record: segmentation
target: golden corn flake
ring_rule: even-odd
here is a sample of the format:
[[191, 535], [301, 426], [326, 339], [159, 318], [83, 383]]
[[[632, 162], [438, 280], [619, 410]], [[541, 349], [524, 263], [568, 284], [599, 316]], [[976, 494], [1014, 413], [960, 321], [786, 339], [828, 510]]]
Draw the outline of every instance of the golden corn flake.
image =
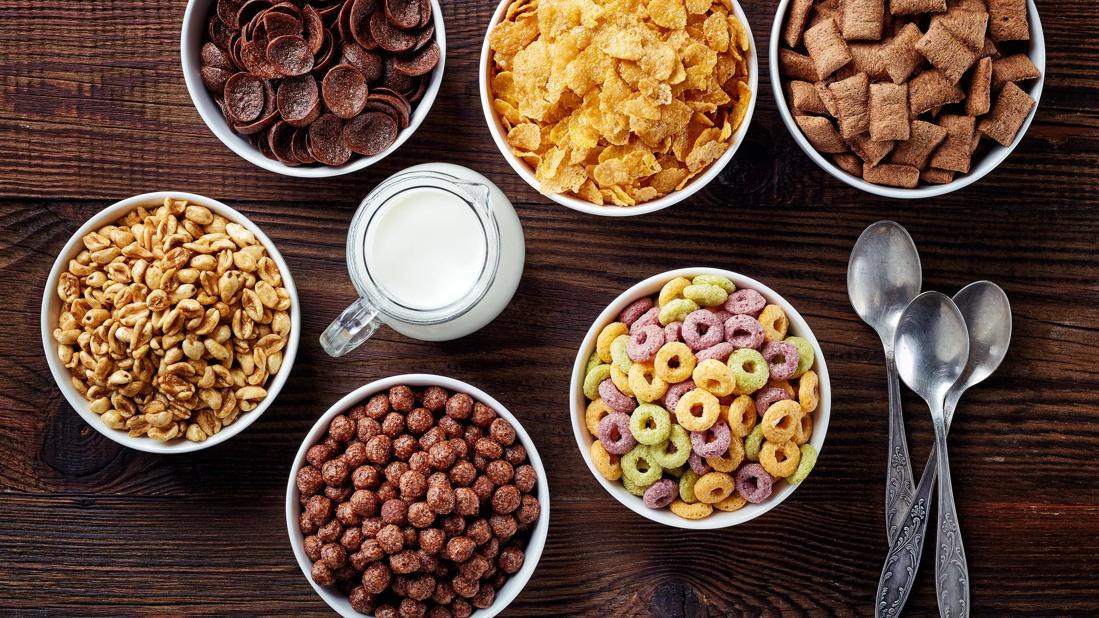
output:
[[751, 45], [746, 31], [725, 0], [515, 0], [505, 11], [505, 19], [490, 32], [492, 105], [506, 131], [509, 148], [532, 169], [544, 193], [568, 193], [596, 205], [634, 206], [679, 190], [726, 153], [751, 104], [746, 55]]

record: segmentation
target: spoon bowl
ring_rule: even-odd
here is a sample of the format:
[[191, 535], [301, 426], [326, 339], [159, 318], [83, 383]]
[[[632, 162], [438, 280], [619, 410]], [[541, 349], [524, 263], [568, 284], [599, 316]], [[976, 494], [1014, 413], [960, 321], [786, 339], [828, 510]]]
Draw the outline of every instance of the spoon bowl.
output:
[[1012, 333], [1012, 317], [1010, 303], [1005, 292], [997, 284], [987, 281], [978, 281], [967, 285], [952, 298], [964, 317], [968, 331], [970, 348], [969, 358], [966, 366], [947, 397], [947, 413], [948, 419], [961, 396], [967, 389], [985, 380], [999, 367], [1007, 353]]
[[860, 318], [874, 329], [888, 348], [892, 346], [895, 329], [902, 313], [911, 300], [919, 294], [922, 284], [922, 270], [919, 256], [912, 238], [903, 227], [892, 221], [880, 221], [869, 226], [858, 239], [851, 253], [847, 275], [847, 284], [850, 302]]
[[925, 292], [914, 299], [902, 314], [896, 330], [895, 348], [898, 371], [903, 381], [933, 407], [942, 405], [946, 394], [954, 385], [962, 374], [969, 360], [969, 336], [965, 320], [961, 312], [950, 298], [938, 292]]

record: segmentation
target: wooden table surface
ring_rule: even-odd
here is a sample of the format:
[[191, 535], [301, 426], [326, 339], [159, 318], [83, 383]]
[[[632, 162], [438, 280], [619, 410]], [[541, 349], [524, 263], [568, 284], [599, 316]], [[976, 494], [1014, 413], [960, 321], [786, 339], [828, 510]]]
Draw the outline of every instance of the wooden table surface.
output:
[[[366, 171], [330, 180], [300, 180], [262, 171], [227, 150], [205, 127], [188, 98], [177, 57], [183, 2], [0, 0], [0, 278], [5, 286], [0, 318], [0, 608], [13, 615], [248, 614], [330, 615], [293, 560], [282, 512], [289, 465], [306, 431], [328, 406], [354, 387], [398, 372], [436, 372], [468, 381], [492, 393], [521, 419], [546, 461], [553, 500], [548, 544], [533, 579], [509, 610], [509, 615], [868, 615], [886, 545], [882, 520], [887, 407], [879, 339], [851, 312], [844, 287], [848, 251], [865, 225], [887, 217], [905, 224], [922, 250], [925, 287], [951, 293], [974, 279], [993, 279], [1005, 288], [1014, 306], [1014, 341], [1000, 372], [964, 397], [951, 440], [955, 488], [970, 565], [975, 615], [1099, 615], [1099, 254], [1099, 66], [1099, 29], [1093, 0], [1041, 0], [1048, 53], [1047, 85], [1036, 120], [1018, 150], [988, 178], [951, 196], [911, 203], [877, 198], [849, 189], [812, 164], [783, 128], [765, 77], [752, 126], [737, 157], [712, 185], [678, 207], [643, 217], [611, 220], [572, 212], [543, 199], [512, 172], [491, 141], [479, 105], [475, 67], [493, 2], [443, 2], [450, 51], [442, 91], [424, 125], [398, 153]], [[816, 471], [794, 496], [762, 518], [725, 531], [685, 532], [650, 523], [619, 505], [590, 477], [571, 435], [567, 394], [573, 354], [592, 320], [622, 289], [651, 274], [687, 265], [723, 266], [759, 279], [785, 295], [810, 322], [829, 360], [834, 396], [831, 425]], [[94, 212], [123, 197], [164, 188], [195, 192], [226, 202], [247, 214], [274, 239], [292, 269], [303, 304], [302, 345], [286, 389], [258, 422], [228, 443], [188, 456], [154, 456], [119, 447], [85, 424], [54, 387], [39, 338], [39, 302], [50, 264], [70, 235]], [[381, 179], [411, 164], [437, 160], [465, 164], [489, 176], [512, 198], [525, 228], [528, 265], [514, 301], [492, 325], [462, 340], [440, 344], [416, 342], [385, 329], [357, 352], [335, 361], [319, 350], [317, 335], [354, 297], [342, 255], [346, 228], [359, 199]], [[905, 393], [912, 459], [922, 463], [933, 440], [923, 403]], [[744, 2], [758, 46], [765, 47], [777, 0]], [[910, 604], [911, 616], [935, 614], [934, 583], [924, 570]]]

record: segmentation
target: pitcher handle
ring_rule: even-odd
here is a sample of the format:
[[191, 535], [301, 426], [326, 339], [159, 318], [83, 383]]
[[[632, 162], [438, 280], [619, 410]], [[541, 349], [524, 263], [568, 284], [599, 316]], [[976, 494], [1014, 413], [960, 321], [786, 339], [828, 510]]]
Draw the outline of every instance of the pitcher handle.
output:
[[377, 318], [378, 310], [365, 299], [360, 298], [353, 304], [343, 311], [339, 317], [328, 326], [320, 336], [320, 343], [325, 352], [334, 357], [341, 357], [356, 348], [373, 335], [383, 323]]

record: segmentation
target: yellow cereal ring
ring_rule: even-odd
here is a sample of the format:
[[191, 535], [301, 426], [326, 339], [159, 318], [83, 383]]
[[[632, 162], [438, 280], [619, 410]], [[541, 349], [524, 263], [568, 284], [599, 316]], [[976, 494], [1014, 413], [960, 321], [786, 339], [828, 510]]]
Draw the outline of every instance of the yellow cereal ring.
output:
[[590, 401], [599, 398], [598, 386], [602, 382], [610, 377], [611, 371], [611, 366], [606, 364], [600, 364], [593, 367], [586, 373], [583, 384], [583, 393]]
[[813, 419], [811, 414], [803, 413], [800, 419], [793, 439], [796, 444], [802, 445], [808, 442], [811, 437], [813, 429]]
[[658, 316], [660, 324], [665, 326], [672, 322], [684, 320], [687, 315], [700, 309], [699, 304], [692, 300], [682, 298], [672, 300], [660, 308]]
[[735, 490], [735, 484], [733, 478], [726, 472], [714, 471], [701, 476], [695, 483], [694, 490], [695, 496], [700, 502], [712, 505], [731, 496]]
[[610, 347], [610, 351], [612, 359], [611, 364], [624, 372], [628, 372], [633, 362], [629, 357], [627, 351], [627, 346], [630, 339], [630, 335], [620, 335], [613, 340]]
[[764, 328], [764, 337], [766, 342], [777, 341], [782, 341], [786, 336], [789, 325], [788, 319], [782, 308], [777, 305], [770, 304], [765, 306], [758, 318], [758, 320]]
[[722, 288], [718, 286], [709, 284], [692, 284], [683, 289], [683, 295], [684, 297], [695, 302], [702, 307], [712, 307], [723, 304], [728, 299], [728, 293]]
[[728, 450], [722, 457], [712, 457], [706, 458], [706, 463], [719, 472], [732, 472], [736, 470], [744, 460], [745, 452], [743, 440], [741, 438], [733, 436], [730, 441], [730, 445]]
[[728, 406], [727, 419], [733, 435], [742, 438], [750, 434], [756, 423], [757, 419], [757, 412], [754, 402], [751, 397], [744, 395], [740, 395]]
[[800, 406], [796, 401], [783, 400], [774, 403], [766, 411], [761, 422], [763, 436], [767, 441], [781, 443], [792, 440], [799, 425], [802, 414]]
[[713, 505], [717, 510], [727, 512], [733, 512], [742, 508], [747, 504], [747, 500], [742, 496], [734, 492], [734, 494], [719, 502]]
[[642, 402], [650, 402], [658, 400], [663, 397], [668, 387], [668, 383], [657, 375], [653, 363], [634, 363], [629, 370], [628, 377], [629, 387], [636, 398]]
[[658, 307], [662, 307], [674, 299], [682, 298], [682, 291], [692, 282], [684, 277], [676, 277], [665, 284], [662, 288], [659, 294], [657, 303]]
[[815, 372], [810, 370], [805, 373], [799, 380], [798, 398], [802, 411], [806, 413], [811, 413], [815, 411], [819, 404], [819, 378]]
[[618, 337], [628, 333], [628, 326], [622, 322], [613, 322], [604, 327], [597, 336], [596, 351], [601, 361], [608, 364], [612, 362], [611, 349], [612, 342]]
[[598, 436], [598, 425], [602, 418], [606, 416], [612, 412], [609, 407], [605, 404], [601, 398], [597, 398], [588, 404], [585, 414], [585, 424], [587, 428], [592, 436]]
[[622, 478], [622, 471], [618, 456], [608, 453], [599, 441], [597, 440], [593, 442], [590, 452], [591, 457], [596, 468], [603, 477], [610, 481], [616, 481]]
[[759, 452], [759, 462], [769, 474], [777, 478], [791, 476], [796, 470], [800, 462], [801, 452], [798, 446], [790, 441], [780, 443], [765, 441]]
[[764, 389], [769, 388], [779, 388], [791, 399], [796, 399], [796, 392], [793, 386], [788, 381], [782, 380], [770, 380], [765, 384]]
[[634, 393], [630, 387], [629, 382], [628, 375], [617, 367], [612, 365], [610, 375], [613, 382], [620, 392], [627, 397], [634, 397]]
[[669, 384], [673, 384], [685, 381], [691, 377], [696, 366], [697, 360], [690, 348], [683, 342], [670, 342], [663, 345], [658, 351], [654, 361], [654, 368], [658, 377]]
[[683, 395], [675, 407], [676, 421], [688, 431], [704, 431], [712, 427], [717, 420], [720, 410], [720, 404], [717, 397], [705, 390], [696, 388]]
[[736, 386], [736, 381], [728, 365], [717, 359], [707, 359], [697, 365], [691, 375], [696, 385], [719, 397], [723, 397], [731, 394]]
[[712, 514], [713, 510], [713, 506], [702, 502], [698, 502], [690, 504], [679, 500], [674, 500], [668, 508], [675, 514], [685, 519], [692, 520], [697, 520], [705, 518]]
[[710, 285], [715, 285], [722, 288], [728, 295], [737, 290], [735, 284], [728, 278], [718, 275], [708, 275], [704, 274], [695, 276], [692, 281], [692, 284], [697, 285], [709, 284]]

